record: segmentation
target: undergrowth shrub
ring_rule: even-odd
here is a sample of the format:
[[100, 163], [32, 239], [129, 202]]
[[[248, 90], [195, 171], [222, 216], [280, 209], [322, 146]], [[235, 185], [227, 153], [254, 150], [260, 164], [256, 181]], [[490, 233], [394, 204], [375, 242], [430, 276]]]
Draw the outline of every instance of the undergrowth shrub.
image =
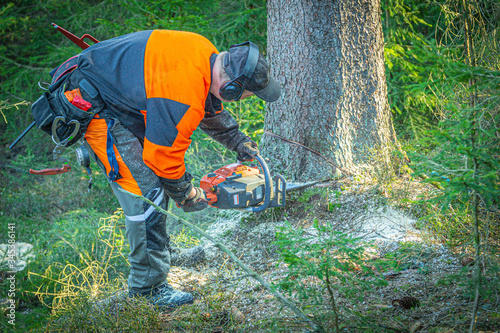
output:
[[334, 227], [328, 223], [315, 219], [312, 229], [295, 228], [289, 224], [278, 232], [276, 243], [279, 247], [279, 252], [284, 263], [288, 265], [288, 271], [285, 278], [279, 282], [278, 286], [289, 294], [305, 312], [313, 316], [315, 321], [325, 328], [333, 329], [338, 333], [346, 325], [340, 321], [343, 312], [350, 311], [348, 307], [339, 305], [338, 297], [346, 297], [354, 302], [359, 301], [362, 297], [362, 291], [367, 290], [377, 285], [386, 284], [386, 282], [375, 274], [376, 269], [369, 261], [369, 255], [367, 251], [368, 244], [364, 243], [360, 239], [348, 234], [336, 231]]
[[[481, 300], [489, 298], [488, 293], [500, 283], [497, 270], [500, 228], [500, 138], [500, 97], [499, 90], [500, 84], [499, 39], [498, 35], [500, 8], [488, 0], [484, 0], [467, 3], [455, 0], [449, 0], [443, 8], [443, 15], [449, 22], [440, 45], [428, 49], [427, 53], [433, 60], [431, 68], [442, 69], [447, 74], [430, 79], [427, 85], [440, 97], [435, 110], [439, 117], [439, 123], [429, 136], [419, 141], [420, 147], [411, 152], [415, 174], [424, 178], [426, 182], [433, 184], [436, 189], [426, 198], [433, 214], [430, 227], [437, 235], [464, 255], [474, 256], [473, 262], [474, 270], [472, 279], [468, 279], [473, 293], [470, 332], [475, 331], [475, 326], [480, 320], [477, 315]], [[498, 299], [493, 301], [498, 304]]]
[[63, 312], [58, 313], [52, 316], [46, 327], [46, 331], [51, 332], [117, 332], [121, 331], [136, 332], [155, 332], [162, 331], [165, 323], [156, 311], [142, 299], [128, 299], [124, 297], [120, 301], [112, 302], [98, 306], [91, 299], [84, 297], [78, 297], [73, 300], [70, 308]]
[[[114, 215], [100, 219], [98, 229], [91, 244], [81, 244], [77, 241], [62, 237], [60, 242], [66, 250], [66, 254], [62, 260], [52, 262], [43, 273], [29, 272], [29, 277], [34, 287], [33, 293], [38, 297], [41, 303], [51, 308], [53, 316], [69, 311], [75, 307], [75, 302], [77, 303], [84, 299], [95, 301], [105, 295], [123, 287], [126, 278], [124, 273], [128, 270], [128, 261], [126, 257], [128, 249], [125, 238], [124, 221], [123, 212], [119, 209]], [[72, 251], [78, 260], [71, 260], [68, 251]]]

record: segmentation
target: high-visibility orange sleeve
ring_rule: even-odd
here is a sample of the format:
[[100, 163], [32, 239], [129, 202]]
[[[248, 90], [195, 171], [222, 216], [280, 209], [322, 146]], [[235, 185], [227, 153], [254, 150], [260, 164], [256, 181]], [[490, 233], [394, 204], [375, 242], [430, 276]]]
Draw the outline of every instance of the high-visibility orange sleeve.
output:
[[143, 156], [144, 162], [160, 177], [171, 179], [180, 179], [185, 172], [184, 156], [191, 142], [190, 137], [205, 115], [205, 101], [208, 95], [211, 82], [211, 75], [210, 56], [218, 51], [207, 39], [197, 34], [184, 32], [160, 30], [156, 30], [151, 33], [146, 47], [144, 59], [144, 84], [147, 98], [145, 114], [146, 126]]

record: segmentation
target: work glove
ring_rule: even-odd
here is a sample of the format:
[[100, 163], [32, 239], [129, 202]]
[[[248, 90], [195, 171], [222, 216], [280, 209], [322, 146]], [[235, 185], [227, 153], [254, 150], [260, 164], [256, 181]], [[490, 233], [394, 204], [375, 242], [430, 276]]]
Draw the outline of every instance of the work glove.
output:
[[179, 207], [183, 209], [184, 212], [191, 212], [200, 211], [208, 207], [208, 200], [207, 198], [204, 190], [198, 187], [194, 187], [196, 193], [194, 197], [190, 199], [186, 199], [186, 200], [178, 204]]
[[191, 182], [193, 178], [192, 175], [187, 172], [179, 179], [175, 179], [159, 178], [167, 195], [171, 198], [177, 203], [185, 201], [191, 192], [193, 186]]
[[237, 157], [238, 161], [252, 161], [256, 155], [260, 154], [259, 153], [258, 144], [253, 141], [250, 138], [246, 137], [246, 139], [241, 141], [235, 148], [235, 150], [237, 153]]

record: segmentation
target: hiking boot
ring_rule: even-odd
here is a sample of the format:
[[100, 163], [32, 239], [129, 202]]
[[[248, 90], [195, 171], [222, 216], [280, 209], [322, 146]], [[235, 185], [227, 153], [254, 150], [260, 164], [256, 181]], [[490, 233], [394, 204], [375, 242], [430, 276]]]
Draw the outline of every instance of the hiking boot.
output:
[[155, 288], [149, 292], [137, 293], [133, 293], [129, 292], [129, 297], [143, 297], [150, 303], [161, 308], [165, 308], [172, 309], [181, 306], [185, 304], [191, 304], [194, 302], [194, 298], [192, 294], [178, 290], [174, 289], [167, 283], [162, 285]]
[[187, 249], [183, 249], [172, 247], [170, 253], [171, 258], [170, 259], [170, 266], [182, 266], [186, 267], [193, 266], [205, 259], [205, 254], [204, 250], [202, 246], [197, 246]]

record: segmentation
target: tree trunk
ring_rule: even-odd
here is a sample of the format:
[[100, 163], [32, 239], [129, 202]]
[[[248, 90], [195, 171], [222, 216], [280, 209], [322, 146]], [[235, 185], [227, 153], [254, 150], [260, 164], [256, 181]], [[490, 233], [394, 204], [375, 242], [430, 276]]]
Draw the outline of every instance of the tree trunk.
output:
[[[264, 128], [265, 132], [262, 141], [262, 151], [272, 169], [283, 173], [288, 179], [303, 180], [325, 178], [346, 169], [349, 174], [366, 168], [370, 149], [386, 149], [395, 138], [389, 106], [387, 100], [383, 48], [383, 38], [379, 0], [328, 1], [324, 0], [268, 0], [268, 57], [273, 69], [273, 75], [281, 82], [283, 89], [282, 97], [276, 102], [268, 104]], [[300, 144], [291, 144], [283, 139], [290, 140]], [[385, 153], [385, 163], [389, 155]]]

